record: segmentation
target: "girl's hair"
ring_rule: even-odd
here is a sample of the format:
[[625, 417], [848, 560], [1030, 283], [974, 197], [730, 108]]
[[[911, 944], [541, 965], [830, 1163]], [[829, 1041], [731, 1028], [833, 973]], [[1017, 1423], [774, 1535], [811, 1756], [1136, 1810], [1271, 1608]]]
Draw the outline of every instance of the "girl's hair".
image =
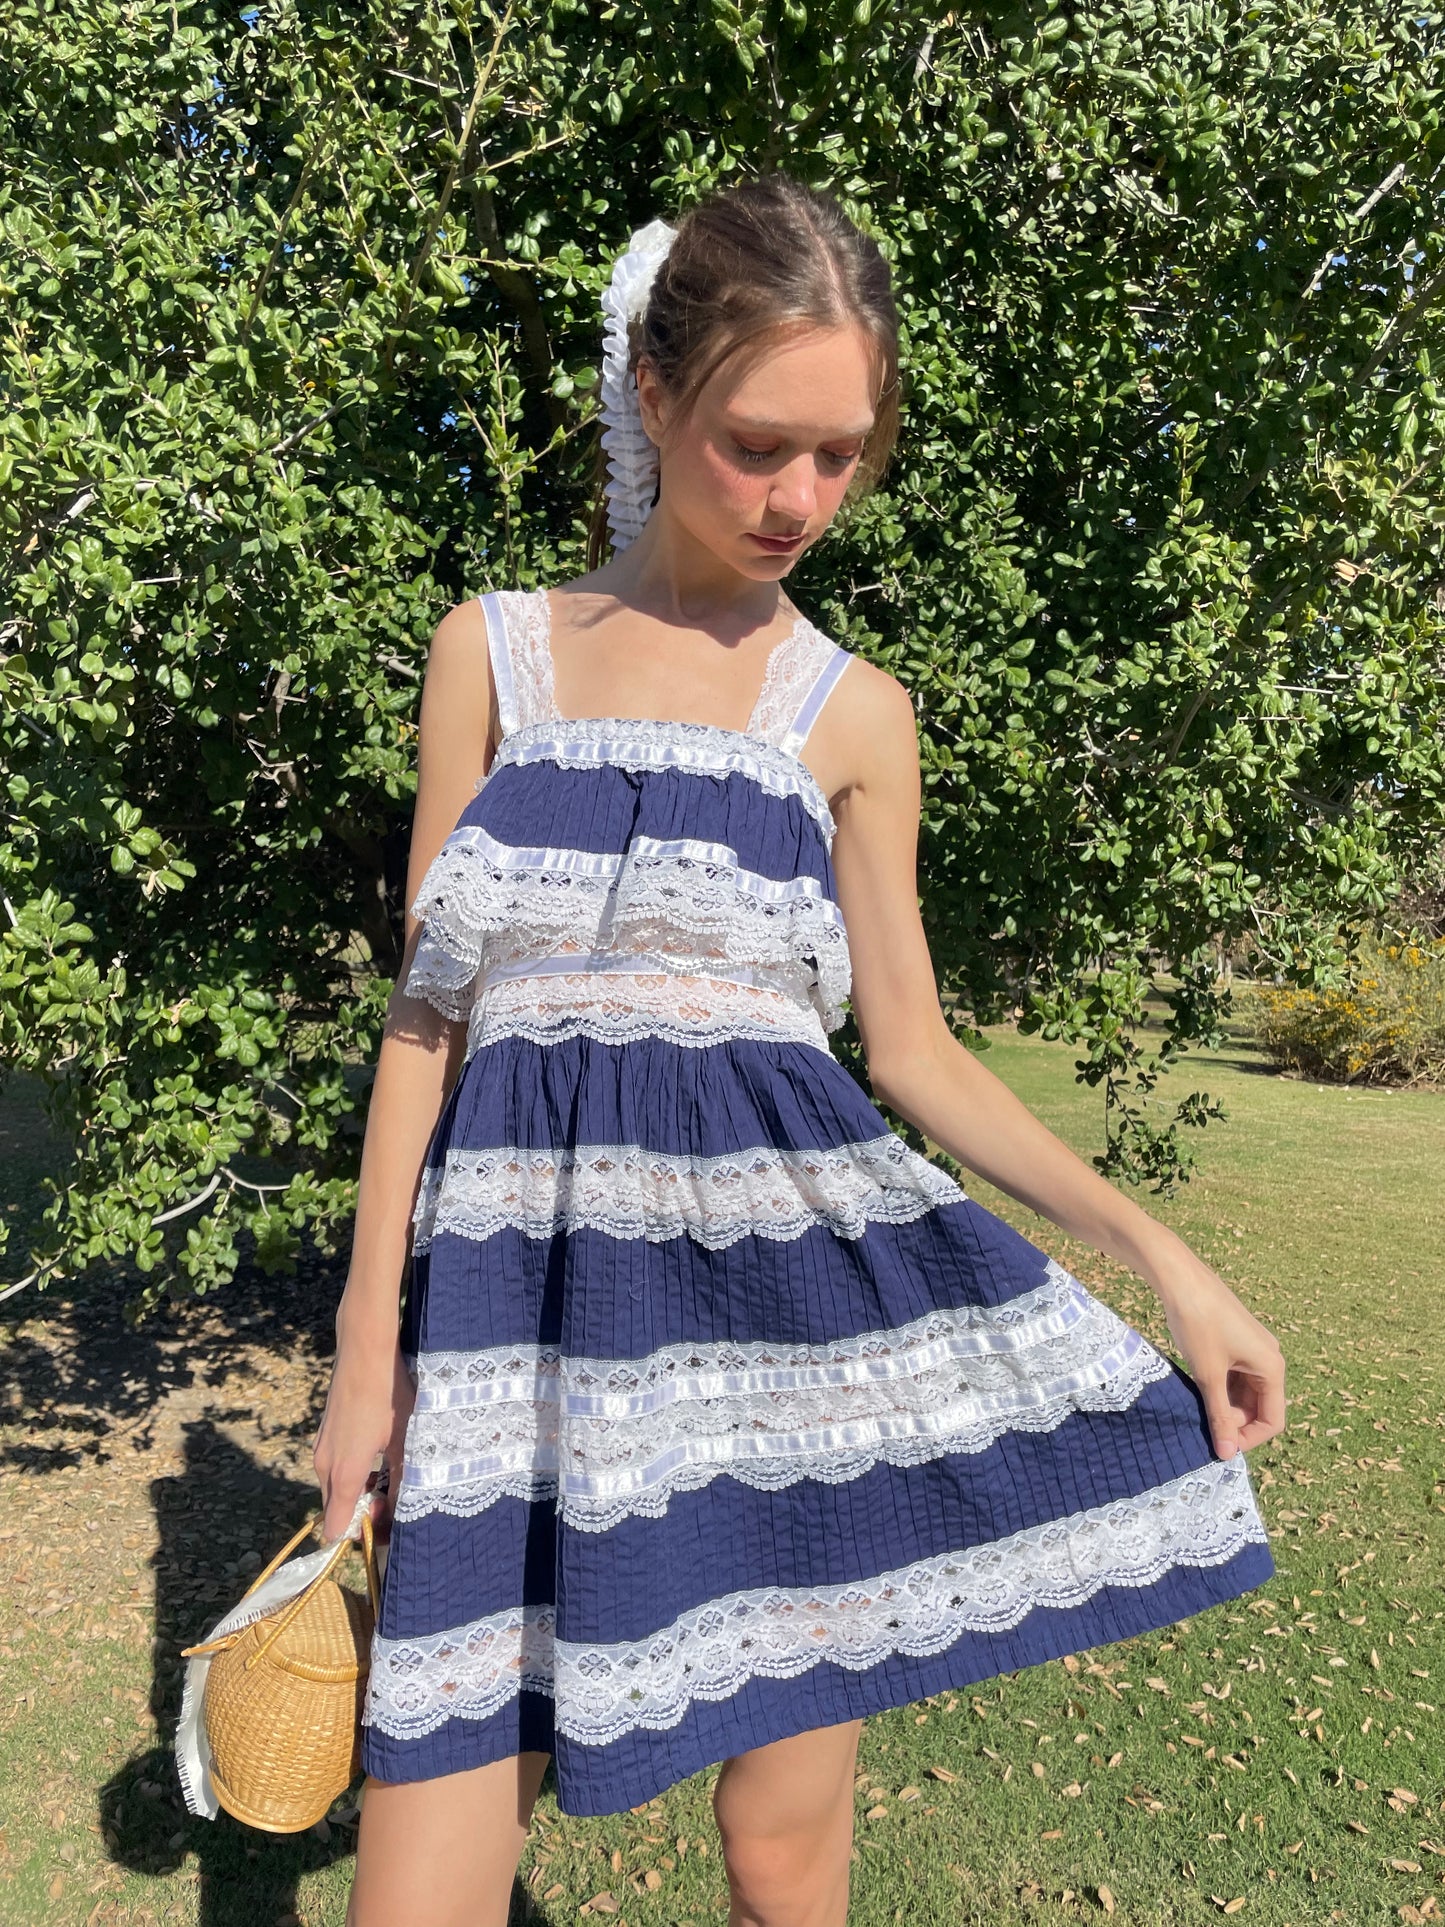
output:
[[[778, 172], [714, 192], [675, 221], [676, 236], [652, 283], [646, 313], [631, 328], [629, 366], [645, 355], [674, 404], [669, 433], [686, 421], [702, 388], [733, 355], [802, 324], [830, 327], [860, 324], [875, 347], [875, 419], [843, 503], [845, 507], [865, 497], [883, 476], [897, 437], [899, 420], [898, 323], [889, 266], [874, 240], [858, 229], [835, 196]], [[611, 543], [603, 488], [608, 470], [599, 431], [594, 498], [586, 550], [588, 570], [598, 567]]]

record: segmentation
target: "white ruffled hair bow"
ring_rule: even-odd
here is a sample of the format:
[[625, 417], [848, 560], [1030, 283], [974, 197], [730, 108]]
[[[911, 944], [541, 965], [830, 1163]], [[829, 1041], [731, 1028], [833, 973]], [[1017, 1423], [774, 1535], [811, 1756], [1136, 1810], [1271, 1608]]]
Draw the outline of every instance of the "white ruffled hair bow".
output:
[[601, 437], [610, 476], [604, 487], [613, 550], [622, 551], [639, 535], [651, 511], [659, 474], [658, 452], [642, 426], [635, 374], [629, 370], [629, 323], [645, 313], [654, 277], [671, 246], [677, 231], [658, 217], [632, 233], [627, 250], [616, 260], [602, 302], [604, 317], [604, 351], [599, 408], [604, 424]]

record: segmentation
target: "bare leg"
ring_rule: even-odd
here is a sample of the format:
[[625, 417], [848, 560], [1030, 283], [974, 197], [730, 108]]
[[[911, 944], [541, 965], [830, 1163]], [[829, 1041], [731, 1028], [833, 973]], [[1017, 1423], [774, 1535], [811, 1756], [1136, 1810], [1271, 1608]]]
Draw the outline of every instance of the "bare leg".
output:
[[345, 1927], [506, 1927], [515, 1873], [529, 1830], [532, 1810], [550, 1754], [525, 1752], [480, 1767], [418, 1782], [391, 1784], [368, 1778], [363, 1789], [354, 1880]]
[[731, 1893], [728, 1927], [846, 1927], [854, 1810], [853, 1780], [862, 1718], [787, 1738], [725, 1760], [712, 1794]]

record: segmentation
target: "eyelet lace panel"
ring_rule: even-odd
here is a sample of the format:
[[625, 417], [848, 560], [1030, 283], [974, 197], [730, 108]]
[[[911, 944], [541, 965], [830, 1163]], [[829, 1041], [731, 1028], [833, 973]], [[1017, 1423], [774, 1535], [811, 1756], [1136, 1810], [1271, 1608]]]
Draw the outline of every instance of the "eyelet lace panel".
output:
[[520, 727], [503, 738], [485, 781], [490, 782], [501, 767], [547, 761], [578, 770], [614, 766], [633, 771], [681, 770], [722, 779], [739, 772], [774, 797], [798, 797], [831, 846], [836, 825], [817, 779], [799, 758], [754, 736], [709, 724], [651, 719], [595, 718], [570, 721], [541, 721]]
[[1269, 1543], [1241, 1453], [1125, 1498], [1059, 1517], [995, 1541], [937, 1555], [856, 1581], [819, 1587], [770, 1586], [734, 1591], [703, 1603], [642, 1640], [593, 1645], [556, 1638], [556, 1604], [516, 1607], [428, 1636], [398, 1639], [375, 1637], [363, 1715], [364, 1721], [402, 1739], [424, 1735], [454, 1718], [485, 1718], [523, 1688], [553, 1696], [556, 1730], [581, 1743], [604, 1746], [639, 1728], [662, 1730], [677, 1725], [695, 1700], [728, 1698], [756, 1677], [788, 1678], [825, 1661], [862, 1672], [902, 1652], [918, 1658], [944, 1652], [969, 1631], [1002, 1632], [1042, 1605], [1064, 1610], [1079, 1606], [1105, 1585], [1150, 1586], [1176, 1567], [1222, 1565], [1251, 1542]]
[[496, 1040], [516, 1034], [544, 1044], [581, 1034], [614, 1044], [655, 1036], [686, 1047], [705, 1047], [732, 1040], [780, 1040], [805, 1044], [831, 1054], [823, 1025], [804, 985], [787, 986], [782, 966], [751, 981], [741, 970], [677, 971], [667, 963], [618, 956], [615, 968], [568, 971], [565, 956], [547, 960], [564, 968], [545, 972], [527, 967], [527, 975], [490, 977], [469, 1011], [467, 1057]]
[[1052, 1431], [1074, 1411], [1122, 1411], [1172, 1369], [1167, 1359], [1053, 1260], [1044, 1285], [1003, 1306], [938, 1308], [903, 1326], [816, 1346], [724, 1341], [666, 1346], [639, 1360], [564, 1358], [555, 1346], [511, 1346], [482, 1351], [424, 1353], [408, 1361], [417, 1383], [395, 1516], [475, 1516], [504, 1496], [558, 1502], [558, 1515], [577, 1530], [602, 1533], [631, 1515], [662, 1517], [676, 1493], [699, 1489], [723, 1472], [761, 1490], [778, 1490], [805, 1477], [836, 1485], [860, 1476], [881, 1461], [903, 1468], [952, 1452], [981, 1453], [1008, 1430]]
[[840, 1027], [851, 979], [849, 951], [841, 911], [813, 877], [772, 878], [744, 868], [729, 845], [696, 839], [635, 837], [624, 853], [598, 853], [558, 847], [509, 845], [475, 823], [454, 829], [428, 868], [410, 910], [425, 926], [404, 987], [460, 1022], [495, 964], [556, 950], [618, 949], [662, 953], [682, 972], [720, 963], [760, 966], [810, 965], [808, 990], [827, 1031]]
[[721, 1249], [751, 1235], [794, 1241], [814, 1226], [825, 1225], [841, 1237], [857, 1239], [871, 1221], [903, 1222], [967, 1197], [958, 1182], [891, 1133], [827, 1148], [789, 1149], [766, 1145], [709, 1157], [661, 1152], [630, 1143], [581, 1144], [558, 1150], [509, 1146], [448, 1150], [443, 1165], [425, 1169], [413, 1216], [413, 1250], [424, 1250], [439, 1231], [481, 1240], [508, 1226], [538, 1239], [590, 1227], [620, 1239], [666, 1240], [685, 1235], [709, 1249]]

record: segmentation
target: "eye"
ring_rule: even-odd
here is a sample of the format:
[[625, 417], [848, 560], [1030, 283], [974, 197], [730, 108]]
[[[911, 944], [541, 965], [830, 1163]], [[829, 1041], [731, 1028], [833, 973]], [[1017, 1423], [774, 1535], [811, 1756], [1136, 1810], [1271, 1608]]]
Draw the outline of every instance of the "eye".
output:
[[[739, 458], [749, 464], [760, 465], [774, 458], [778, 451], [774, 449], [768, 450], [756, 450], [735, 440], [733, 446]], [[823, 458], [832, 463], [841, 471], [859, 458], [861, 450], [845, 452], [822, 450]]]

